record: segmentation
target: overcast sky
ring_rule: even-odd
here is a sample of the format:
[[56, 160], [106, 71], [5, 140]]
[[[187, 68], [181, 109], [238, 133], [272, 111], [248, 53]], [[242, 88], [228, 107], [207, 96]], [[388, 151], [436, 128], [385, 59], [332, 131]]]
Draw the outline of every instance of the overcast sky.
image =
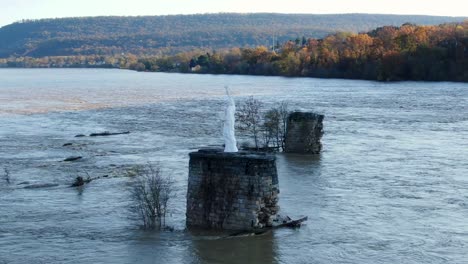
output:
[[133, 16], [139, 15], [195, 14], [200, 13], [235, 12], [247, 13], [258, 12], [295, 13], [325, 14], [330, 13], [369, 13], [392, 14], [415, 14], [449, 16], [463, 16], [468, 17], [468, 0], [462, 0], [330, 0], [272, 0], [268, 1], [248, 0], [168, 0], [164, 1], [158, 0], [0, 0], [0, 27], [22, 19], [48, 18], [78, 16], [119, 15]]

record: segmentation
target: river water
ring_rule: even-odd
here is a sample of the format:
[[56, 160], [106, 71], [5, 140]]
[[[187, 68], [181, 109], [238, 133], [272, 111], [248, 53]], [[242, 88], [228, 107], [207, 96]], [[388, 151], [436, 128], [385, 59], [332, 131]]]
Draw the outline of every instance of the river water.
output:
[[[349, 80], [238, 76], [191, 75], [137, 72], [120, 70], [62, 69], [0, 69], [0, 214], [0, 263], [373, 263], [468, 263], [468, 84], [415, 82], [383, 83]], [[185, 199], [188, 169], [188, 153], [204, 146], [222, 144], [222, 125], [225, 85], [229, 86], [237, 103], [251, 96], [264, 101], [265, 109], [282, 100], [288, 101], [291, 109], [324, 113], [323, 153], [319, 156], [277, 155], [282, 213], [293, 217], [307, 215], [310, 219], [299, 230], [283, 229], [258, 237], [225, 238], [217, 233], [195, 234], [185, 231]], [[171, 232], [143, 231], [129, 211], [132, 178], [118, 177], [126, 166], [158, 162], [165, 172], [176, 178], [176, 197], [171, 202], [171, 214], [167, 221], [175, 230]], [[68, 187], [77, 175], [108, 176], [96, 180], [82, 188]], [[129, 130], [131, 134], [106, 137], [73, 137], [78, 134], [108, 131], [116, 132]], [[83, 160], [69, 163], [60, 161], [69, 156], [84, 156]], [[27, 189], [23, 187], [45, 183], [56, 184], [52, 187]], [[6, 180], [4, 168], [8, 169], [10, 184]]]

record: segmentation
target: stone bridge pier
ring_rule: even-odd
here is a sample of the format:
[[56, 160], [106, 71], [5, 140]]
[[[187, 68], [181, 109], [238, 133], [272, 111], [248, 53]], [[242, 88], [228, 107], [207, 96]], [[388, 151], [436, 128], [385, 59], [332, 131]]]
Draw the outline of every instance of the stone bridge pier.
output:
[[204, 149], [190, 153], [188, 188], [187, 195], [186, 222], [188, 228], [239, 230], [249, 230], [271, 226], [273, 218], [279, 210], [278, 201], [278, 179], [275, 156], [271, 154], [246, 152], [238, 152], [232, 153], [224, 152], [220, 149]]

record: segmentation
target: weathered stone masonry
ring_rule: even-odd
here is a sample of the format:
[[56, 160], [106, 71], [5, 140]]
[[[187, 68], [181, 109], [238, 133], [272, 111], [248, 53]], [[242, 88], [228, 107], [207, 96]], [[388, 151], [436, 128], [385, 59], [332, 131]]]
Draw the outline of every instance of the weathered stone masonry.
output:
[[287, 123], [287, 128], [285, 140], [285, 152], [292, 153], [298, 153], [319, 154], [322, 148], [321, 139], [323, 133], [323, 123], [324, 115], [307, 112], [294, 112], [289, 115]]
[[278, 211], [278, 178], [274, 155], [261, 153], [240, 152], [234, 153], [226, 153], [221, 150], [206, 149], [190, 153], [189, 174], [186, 219], [187, 227], [192, 228], [240, 230], [247, 230], [255, 228], [260, 228], [271, 225], [272, 218]]

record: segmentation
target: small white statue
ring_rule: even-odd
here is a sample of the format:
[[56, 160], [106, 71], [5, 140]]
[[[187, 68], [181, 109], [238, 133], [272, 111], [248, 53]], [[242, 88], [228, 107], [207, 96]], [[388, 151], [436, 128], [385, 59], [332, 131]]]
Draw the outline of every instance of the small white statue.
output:
[[226, 99], [227, 105], [225, 111], [225, 117], [223, 131], [223, 135], [225, 143], [225, 147], [224, 152], [238, 152], [237, 144], [235, 136], [235, 103], [231, 96], [230, 96], [228, 87], [226, 85], [225, 90], [226, 88], [227, 101]]

